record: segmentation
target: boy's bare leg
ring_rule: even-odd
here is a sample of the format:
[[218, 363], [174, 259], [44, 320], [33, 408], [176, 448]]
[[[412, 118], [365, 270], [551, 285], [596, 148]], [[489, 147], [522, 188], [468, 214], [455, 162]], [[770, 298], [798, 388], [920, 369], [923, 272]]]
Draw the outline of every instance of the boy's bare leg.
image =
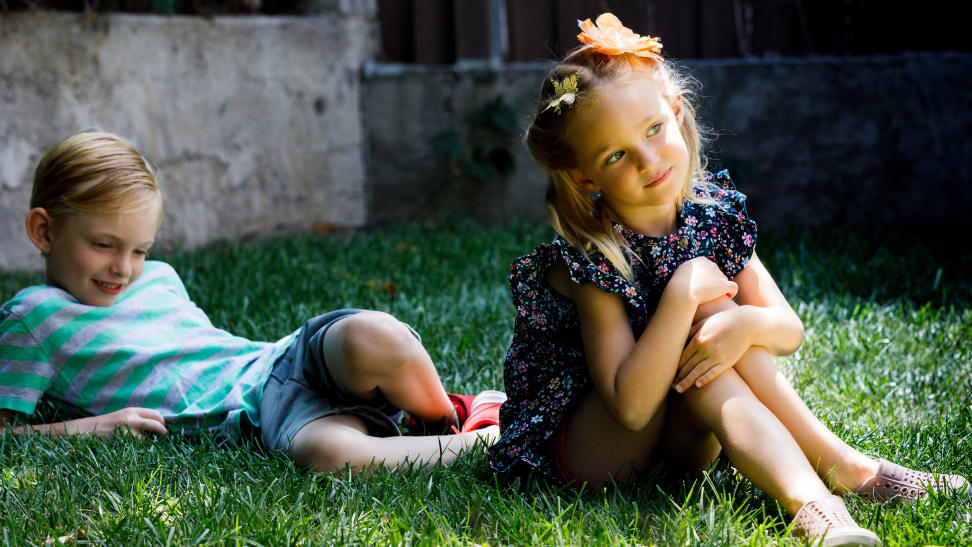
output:
[[[843, 441], [815, 416], [779, 369], [770, 355], [761, 348], [754, 347], [746, 352], [734, 368], [756, 396], [783, 424], [800, 446], [807, 458], [817, 471], [837, 493], [850, 492], [877, 473], [879, 464], [873, 459], [863, 454]], [[703, 307], [702, 312], [709, 314], [738, 305], [727, 299]]]
[[427, 422], [445, 421], [448, 425], [456, 425], [455, 409], [442, 385], [434, 364], [422, 344], [408, 328], [392, 316], [381, 312], [365, 311], [343, 318], [330, 327], [323, 340], [323, 354], [328, 370], [341, 392], [364, 401], [381, 395], [392, 404]]
[[459, 453], [481, 442], [488, 444], [499, 437], [499, 426], [492, 426], [463, 434], [436, 436], [412, 436], [380, 437], [369, 436], [365, 424], [353, 415], [332, 415], [313, 421], [298, 431], [290, 447], [290, 455], [296, 462], [307, 465], [316, 471], [342, 470], [347, 465], [356, 473], [373, 465], [381, 466], [392, 469], [410, 463], [422, 467], [428, 467], [440, 464], [447, 465], [456, 459]]
[[[332, 378], [344, 394], [363, 400], [368, 400], [380, 395], [392, 404], [427, 422], [457, 425], [455, 410], [442, 385], [432, 360], [420, 342], [406, 326], [390, 315], [380, 312], [366, 311], [342, 318], [328, 329], [323, 340], [324, 360]], [[347, 462], [356, 470], [379, 461], [392, 468], [408, 460], [429, 464], [451, 462], [460, 451], [473, 445], [479, 437], [498, 438], [498, 427], [488, 428], [460, 435], [380, 438], [369, 436], [363, 422], [350, 415], [335, 415], [319, 419], [302, 428], [293, 439], [290, 451], [295, 460], [321, 470], [343, 468]]]

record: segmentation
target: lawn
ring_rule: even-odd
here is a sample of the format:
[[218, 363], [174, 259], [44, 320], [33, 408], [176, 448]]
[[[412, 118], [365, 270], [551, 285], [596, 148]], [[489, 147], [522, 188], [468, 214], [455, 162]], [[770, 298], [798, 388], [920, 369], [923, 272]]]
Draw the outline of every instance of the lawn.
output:
[[[651, 483], [575, 493], [536, 484], [502, 484], [490, 473], [483, 451], [467, 454], [454, 467], [349, 477], [347, 473], [310, 474], [277, 453], [266, 453], [252, 442], [224, 443], [216, 439], [49, 438], [45, 436], [0, 434], [0, 542], [15, 545], [65, 538], [117, 545], [156, 544], [558, 544], [775, 545], [785, 538], [787, 519], [778, 507], [721, 459], [705, 477], [663, 490]], [[850, 236], [831, 231], [760, 235], [759, 254], [806, 325], [806, 340], [798, 353], [778, 360], [813, 409], [847, 441], [868, 453], [919, 468], [972, 474], [972, 254], [917, 236]], [[180, 272], [193, 299], [222, 327], [248, 337], [273, 340], [290, 332], [311, 316], [340, 307], [374, 308], [392, 313], [419, 330], [449, 390], [466, 392], [502, 387], [501, 365], [514, 320], [506, 279], [510, 261], [552, 234], [541, 224], [487, 225], [455, 220], [427, 225], [403, 225], [363, 233], [298, 236], [244, 244], [217, 244], [198, 251], [161, 256]], [[966, 497], [933, 496], [914, 505], [880, 506], [849, 499], [852, 514], [890, 545], [972, 545], [972, 504]], [[42, 280], [37, 274], [0, 273], [0, 299], [7, 300], [21, 287]]]

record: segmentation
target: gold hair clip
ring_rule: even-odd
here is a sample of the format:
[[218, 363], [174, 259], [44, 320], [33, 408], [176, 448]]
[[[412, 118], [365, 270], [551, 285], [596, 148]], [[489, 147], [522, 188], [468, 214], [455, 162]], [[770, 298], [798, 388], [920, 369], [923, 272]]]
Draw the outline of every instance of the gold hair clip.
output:
[[544, 111], [553, 108], [558, 115], [562, 105], [571, 106], [575, 102], [578, 91], [578, 81], [577, 74], [571, 74], [558, 82], [556, 79], [551, 79], [554, 89], [555, 98], [549, 102]]
[[623, 26], [618, 18], [610, 13], [602, 13], [593, 24], [590, 19], [577, 22], [582, 31], [577, 37], [580, 42], [587, 44], [586, 48], [591, 48], [600, 53], [608, 55], [617, 55], [628, 53], [641, 57], [648, 58], [658, 62], [662, 61], [660, 54], [662, 45], [656, 37], [638, 35], [628, 28]]

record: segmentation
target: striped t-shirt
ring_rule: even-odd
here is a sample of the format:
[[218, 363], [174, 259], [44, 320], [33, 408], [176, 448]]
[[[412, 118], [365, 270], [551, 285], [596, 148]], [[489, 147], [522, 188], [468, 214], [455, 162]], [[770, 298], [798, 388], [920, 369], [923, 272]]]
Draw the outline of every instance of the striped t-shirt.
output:
[[163, 416], [170, 431], [189, 433], [210, 429], [234, 438], [239, 436], [243, 414], [254, 425], [259, 426], [259, 405], [264, 383], [269, 376], [272, 363], [285, 351], [294, 334], [274, 343], [250, 341], [214, 327], [207, 316], [189, 298], [181, 279], [170, 265], [156, 261], [147, 261], [140, 277], [111, 306], [97, 307], [81, 304], [65, 290], [50, 286], [33, 286], [22, 290], [0, 308], [0, 408], [32, 415], [43, 395], [59, 406], [96, 416], [128, 407], [156, 408]]

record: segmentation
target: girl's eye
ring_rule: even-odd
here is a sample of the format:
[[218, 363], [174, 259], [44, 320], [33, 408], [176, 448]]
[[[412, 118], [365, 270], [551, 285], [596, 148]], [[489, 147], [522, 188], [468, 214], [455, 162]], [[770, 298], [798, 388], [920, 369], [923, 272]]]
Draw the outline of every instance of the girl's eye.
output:
[[624, 154], [624, 151], [617, 151], [609, 157], [608, 158], [605, 163], [608, 164], [614, 163], [622, 158]]
[[656, 134], [660, 131], [662, 123], [658, 123], [651, 126], [648, 131], [648, 136], [652, 136]]

